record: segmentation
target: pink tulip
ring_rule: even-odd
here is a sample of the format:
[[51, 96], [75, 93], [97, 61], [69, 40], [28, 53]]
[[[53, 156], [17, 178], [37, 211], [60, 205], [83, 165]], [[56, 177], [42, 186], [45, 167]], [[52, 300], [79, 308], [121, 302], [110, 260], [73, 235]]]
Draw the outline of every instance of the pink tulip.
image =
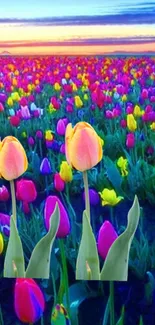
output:
[[101, 227], [99, 231], [98, 237], [98, 241], [97, 243], [99, 255], [104, 259], [105, 259], [111, 246], [115, 240], [116, 240], [118, 236], [113, 226], [109, 221], [105, 221]]
[[1, 188], [0, 186], [0, 201], [4, 201], [2, 202], [7, 201], [8, 201], [8, 200], [10, 196], [10, 195], [7, 188], [6, 188], [3, 184]]
[[133, 133], [128, 133], [130, 134], [127, 134], [126, 142], [126, 146], [129, 148], [133, 148], [135, 144], [135, 138]]
[[54, 176], [54, 185], [55, 189], [59, 192], [63, 191], [65, 187], [65, 183], [60, 176], [59, 172], [58, 174], [57, 172]]

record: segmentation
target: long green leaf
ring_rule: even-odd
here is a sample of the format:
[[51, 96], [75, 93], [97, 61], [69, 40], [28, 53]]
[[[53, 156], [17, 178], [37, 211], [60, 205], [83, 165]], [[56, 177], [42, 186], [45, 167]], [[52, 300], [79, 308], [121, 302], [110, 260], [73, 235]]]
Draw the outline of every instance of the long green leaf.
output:
[[52, 247], [54, 242], [59, 225], [60, 219], [59, 209], [57, 203], [56, 206], [50, 220], [50, 228], [48, 233], [38, 242], [33, 251], [26, 271], [26, 278], [37, 278], [48, 279], [50, 274], [50, 260]]
[[124, 325], [125, 309], [124, 306], [122, 308], [121, 315], [116, 325]]
[[18, 278], [22, 277], [22, 279], [25, 275], [25, 265], [23, 249], [21, 240], [19, 235], [18, 232], [13, 216], [11, 216], [10, 225], [10, 235], [6, 253], [4, 264], [4, 277], [9, 278], [14, 278], [18, 277]]
[[128, 224], [126, 229], [115, 241], [110, 248], [104, 264], [101, 273], [100, 278], [103, 282], [103, 280], [110, 281], [127, 281], [128, 275], [128, 271], [129, 253], [131, 244], [139, 222], [140, 213], [140, 209], [138, 199], [136, 195], [132, 206], [128, 214]]
[[100, 275], [99, 264], [99, 259], [97, 249], [96, 241], [89, 221], [87, 216], [86, 211], [84, 211], [83, 216], [83, 223], [82, 236], [78, 254], [76, 265], [76, 280], [99, 280]]

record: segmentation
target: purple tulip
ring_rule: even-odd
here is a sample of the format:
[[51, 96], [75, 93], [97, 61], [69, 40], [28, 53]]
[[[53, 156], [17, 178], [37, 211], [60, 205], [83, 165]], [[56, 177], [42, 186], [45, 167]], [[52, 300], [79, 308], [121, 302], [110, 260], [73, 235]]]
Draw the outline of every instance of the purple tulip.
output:
[[51, 174], [52, 171], [50, 161], [49, 162], [48, 158], [44, 158], [41, 163], [40, 168], [40, 172], [42, 175], [46, 175]]
[[98, 238], [98, 242], [97, 244], [98, 248], [98, 252], [100, 256], [104, 259], [105, 259], [107, 255], [109, 250], [113, 243], [117, 238], [118, 236], [113, 226], [110, 222], [106, 220], [102, 225], [99, 231]]
[[5, 103], [5, 102], [7, 99], [7, 95], [3, 93], [0, 93], [0, 102]]
[[10, 234], [10, 216], [6, 214], [2, 213], [0, 213], [0, 227], [3, 233], [7, 236], [11, 235]]
[[[99, 194], [93, 189], [89, 189], [89, 194], [90, 204], [93, 206], [95, 206], [99, 203], [100, 199]], [[85, 192], [83, 192], [83, 199], [85, 202]]]
[[58, 123], [57, 124], [56, 130], [57, 130], [58, 135], [62, 136], [66, 135], [65, 134], [66, 127], [63, 119], [59, 119]]

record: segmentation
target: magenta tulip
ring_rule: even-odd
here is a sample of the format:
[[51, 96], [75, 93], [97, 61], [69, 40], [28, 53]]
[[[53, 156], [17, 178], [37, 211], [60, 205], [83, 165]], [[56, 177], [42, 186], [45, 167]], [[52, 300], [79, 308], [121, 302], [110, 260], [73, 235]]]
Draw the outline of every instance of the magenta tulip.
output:
[[59, 238], [63, 238], [67, 236], [70, 232], [70, 223], [69, 218], [67, 212], [65, 208], [58, 197], [56, 196], [48, 196], [45, 203], [44, 216], [46, 229], [49, 230], [50, 224], [50, 219], [55, 209], [56, 203], [58, 203], [58, 205], [60, 213], [60, 222], [56, 237]]
[[105, 221], [101, 227], [99, 231], [98, 238], [98, 242], [97, 244], [98, 248], [98, 252], [100, 256], [104, 259], [105, 259], [111, 246], [115, 240], [116, 240], [118, 236], [113, 226], [109, 221]]

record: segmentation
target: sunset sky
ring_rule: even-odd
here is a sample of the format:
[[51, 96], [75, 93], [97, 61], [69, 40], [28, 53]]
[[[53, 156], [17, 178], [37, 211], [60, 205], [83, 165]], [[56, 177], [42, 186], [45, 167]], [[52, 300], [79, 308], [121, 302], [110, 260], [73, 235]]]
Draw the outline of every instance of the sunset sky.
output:
[[27, 0], [23, 2], [20, 0], [4, 0], [0, 7], [0, 54], [6, 51], [12, 54], [70, 54], [102, 54], [131, 52], [142, 53], [155, 52], [155, 0], [111, 0], [107, 1], [101, 0], [75, 0], [61, 0], [57, 1], [43, 0]]

